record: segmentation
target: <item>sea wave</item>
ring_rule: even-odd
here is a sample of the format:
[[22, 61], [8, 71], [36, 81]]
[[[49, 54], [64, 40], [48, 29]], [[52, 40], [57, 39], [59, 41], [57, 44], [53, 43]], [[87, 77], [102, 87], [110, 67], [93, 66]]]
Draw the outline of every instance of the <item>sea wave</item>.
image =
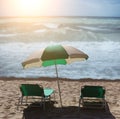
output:
[[28, 55], [35, 50], [40, 49], [49, 45], [61, 44], [66, 45], [70, 45], [79, 49], [83, 51], [89, 55], [89, 60], [82, 62], [77, 62], [67, 65], [63, 66], [59, 65], [58, 68], [59, 73], [59, 77], [65, 77], [74, 79], [87, 78], [100, 78], [119, 79], [120, 75], [120, 52], [119, 54], [120, 48], [120, 19], [92, 18], [71, 18], [61, 17], [59, 18], [49, 18], [40, 19], [42, 18], [30, 19], [5, 19], [0, 20], [0, 53], [1, 57], [0, 64], [0, 76], [6, 76], [11, 77], [9, 76], [22, 77], [38, 77], [47, 76], [52, 77], [56, 76], [55, 74], [55, 70], [54, 66], [50, 67], [32, 68], [34, 69], [23, 70], [21, 62], [25, 60]]
[[36, 30], [33, 32], [40, 33], [46, 32], [46, 29], [37, 29], [39, 30]]
[[18, 35], [16, 34], [0, 34], [0, 37], [3, 37], [1, 38], [6, 37], [10, 37]]
[[0, 34], [0, 43], [17, 42], [46, 42], [51, 41], [55, 42], [70, 41], [68, 42], [74, 41], [89, 42], [93, 42], [93, 41], [97, 42], [110, 41], [119, 42], [120, 40], [119, 41], [120, 35], [120, 33], [100, 33], [89, 31], [84, 30], [80, 30], [68, 29], [68, 27], [66, 31], [66, 29], [59, 29], [51, 31], [44, 29], [42, 29], [36, 30], [30, 33], [25, 33], [9, 34]]
[[103, 22], [103, 24], [98, 23], [100, 22], [94, 23], [93, 21], [93, 24], [87, 22], [83, 24], [76, 22], [78, 23], [49, 23], [51, 22], [43, 23], [38, 23], [40, 22], [34, 23], [26, 23], [22, 22], [5, 24], [1, 24], [0, 27], [0, 42], [35, 42], [54, 41], [60, 42], [65, 41], [87, 41], [89, 42], [96, 41], [100, 42], [105, 41], [112, 41], [119, 42], [120, 32], [120, 24], [116, 24], [116, 20], [115, 23], [108, 24], [109, 22], [108, 20], [106, 24], [106, 22]]
[[[116, 79], [120, 77], [120, 69], [119, 65], [120, 65], [119, 59], [120, 55], [119, 50], [120, 52], [120, 42], [110, 42], [112, 41], [106, 42], [108, 41], [100, 42], [82, 42], [78, 41], [74, 42], [75, 41], [68, 42], [70, 41], [59, 42], [61, 43], [55, 42], [53, 42], [49, 41], [51, 42], [37, 43], [19, 43], [12, 43], [0, 44], [0, 52], [1, 56], [0, 65], [0, 76], [6, 76], [11, 77], [9, 76], [22, 77], [40, 77], [44, 76], [55, 77], [55, 70], [54, 66], [52, 66], [44, 68], [45, 67], [37, 68], [33, 68], [25, 70], [22, 67], [21, 63], [34, 51], [39, 50], [49, 45], [61, 44], [66, 45], [70, 45], [79, 49], [83, 51], [87, 54], [88, 54], [89, 58], [87, 61], [77, 62], [68, 65], [62, 66], [63, 65], [58, 65], [59, 76], [62, 77], [70, 78], [74, 79], [87, 78], [101, 78]], [[74, 78], [73, 76], [74, 73]]]
[[120, 27], [119, 26], [115, 27], [114, 25], [114, 27], [110, 26], [109, 27], [105, 25], [106, 26], [78, 26], [79, 28], [84, 30], [89, 31], [100, 33], [120, 33]]
[[46, 26], [48, 28], [55, 29], [59, 27], [59, 24], [47, 23], [43, 25]]

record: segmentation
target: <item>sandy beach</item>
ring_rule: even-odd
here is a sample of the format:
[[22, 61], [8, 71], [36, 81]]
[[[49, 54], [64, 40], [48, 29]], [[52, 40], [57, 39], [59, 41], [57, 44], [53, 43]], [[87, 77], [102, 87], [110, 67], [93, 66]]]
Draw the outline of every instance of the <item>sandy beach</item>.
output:
[[[0, 80], [0, 119], [20, 119], [23, 117], [23, 113], [24, 113], [25, 119], [69, 119], [67, 118], [74, 119], [120, 119], [120, 80], [108, 80], [100, 79], [102, 80], [94, 79], [84, 79], [78, 80], [64, 79], [60, 79], [60, 83], [62, 99], [63, 108], [61, 109], [60, 107], [57, 83], [55, 78], [41, 78], [37, 79], [23, 78], [9, 78], [1, 77]], [[46, 88], [47, 87], [53, 88], [55, 91], [55, 101], [53, 95], [52, 99], [51, 99], [53, 103], [50, 103], [48, 106], [46, 103], [46, 110], [44, 111], [42, 107], [33, 107], [29, 108], [29, 105], [25, 106], [19, 106], [19, 109], [17, 109], [18, 99], [20, 97], [21, 93], [19, 87], [19, 86], [24, 83], [29, 84], [39, 84]], [[82, 109], [78, 112], [79, 99], [81, 86], [83, 86], [84, 85], [100, 85], [105, 87], [106, 88], [106, 92], [105, 97], [107, 104], [107, 111], [106, 111], [102, 109]]]

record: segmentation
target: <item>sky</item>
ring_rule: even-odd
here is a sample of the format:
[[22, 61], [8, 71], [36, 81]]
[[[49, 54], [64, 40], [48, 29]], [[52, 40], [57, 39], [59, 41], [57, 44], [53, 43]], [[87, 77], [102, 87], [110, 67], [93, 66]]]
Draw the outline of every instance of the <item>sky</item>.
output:
[[0, 0], [0, 16], [105, 16], [116, 17], [120, 17], [120, 0]]

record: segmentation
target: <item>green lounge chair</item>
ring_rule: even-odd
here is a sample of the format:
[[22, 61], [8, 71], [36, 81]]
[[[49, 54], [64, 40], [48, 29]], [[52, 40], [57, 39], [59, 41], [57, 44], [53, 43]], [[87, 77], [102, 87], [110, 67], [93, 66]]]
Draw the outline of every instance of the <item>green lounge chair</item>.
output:
[[83, 86], [81, 89], [81, 93], [79, 101], [79, 110], [81, 105], [83, 106], [81, 107], [94, 108], [101, 108], [99, 107], [107, 109], [106, 108], [105, 93], [105, 88], [102, 86], [91, 86], [85, 85], [87, 86]]
[[22, 94], [23, 95], [19, 98], [18, 105], [18, 107], [21, 102], [21, 105], [24, 103], [23, 100], [24, 97], [26, 97], [26, 99], [25, 103], [27, 104], [30, 102], [27, 102], [28, 98], [29, 96], [29, 98], [32, 97], [32, 99], [41, 99], [41, 101], [44, 105], [44, 110], [45, 108], [45, 101], [48, 100], [50, 101], [51, 96], [54, 92], [54, 90], [50, 88], [44, 88], [41, 86], [37, 84], [21, 84], [20, 89], [20, 90]]

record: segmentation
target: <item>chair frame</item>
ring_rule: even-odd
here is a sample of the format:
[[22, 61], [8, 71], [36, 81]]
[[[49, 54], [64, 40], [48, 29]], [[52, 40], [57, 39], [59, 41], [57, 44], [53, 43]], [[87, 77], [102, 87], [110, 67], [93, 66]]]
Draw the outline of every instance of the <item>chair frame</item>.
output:
[[[18, 109], [20, 105], [24, 105], [24, 103], [27, 104], [31, 103], [30, 104], [33, 102], [28, 102], [28, 98], [31, 99], [31, 98], [34, 99], [38, 99], [43, 103], [40, 103], [44, 106], [43, 107], [45, 111], [45, 101], [49, 100], [50, 102], [51, 98], [51, 96], [54, 92], [54, 100], [55, 98], [55, 94], [53, 89], [48, 88], [44, 88], [40, 85], [36, 84], [21, 84], [20, 87], [21, 95], [18, 100], [18, 102], [17, 109]], [[45, 94], [45, 90], [52, 90], [50, 94], [46, 95]], [[37, 90], [32, 90], [32, 88], [37, 88]], [[24, 97], [26, 97], [25, 99], [25, 103], [24, 101]]]
[[[106, 107], [105, 92], [105, 87], [101, 86], [96, 86], [86, 85], [81, 87], [81, 92], [79, 100], [79, 110], [82, 105], [83, 108], [87, 107], [85, 108], [104, 108], [106, 111]], [[89, 93], [88, 96], [86, 93], [84, 96], [84, 91]], [[94, 93], [90, 94], [90, 90], [94, 91], [92, 92]], [[88, 87], [88, 89], [91, 89], [87, 91], [86, 87]], [[103, 92], [99, 92], [99, 88], [100, 90]]]

